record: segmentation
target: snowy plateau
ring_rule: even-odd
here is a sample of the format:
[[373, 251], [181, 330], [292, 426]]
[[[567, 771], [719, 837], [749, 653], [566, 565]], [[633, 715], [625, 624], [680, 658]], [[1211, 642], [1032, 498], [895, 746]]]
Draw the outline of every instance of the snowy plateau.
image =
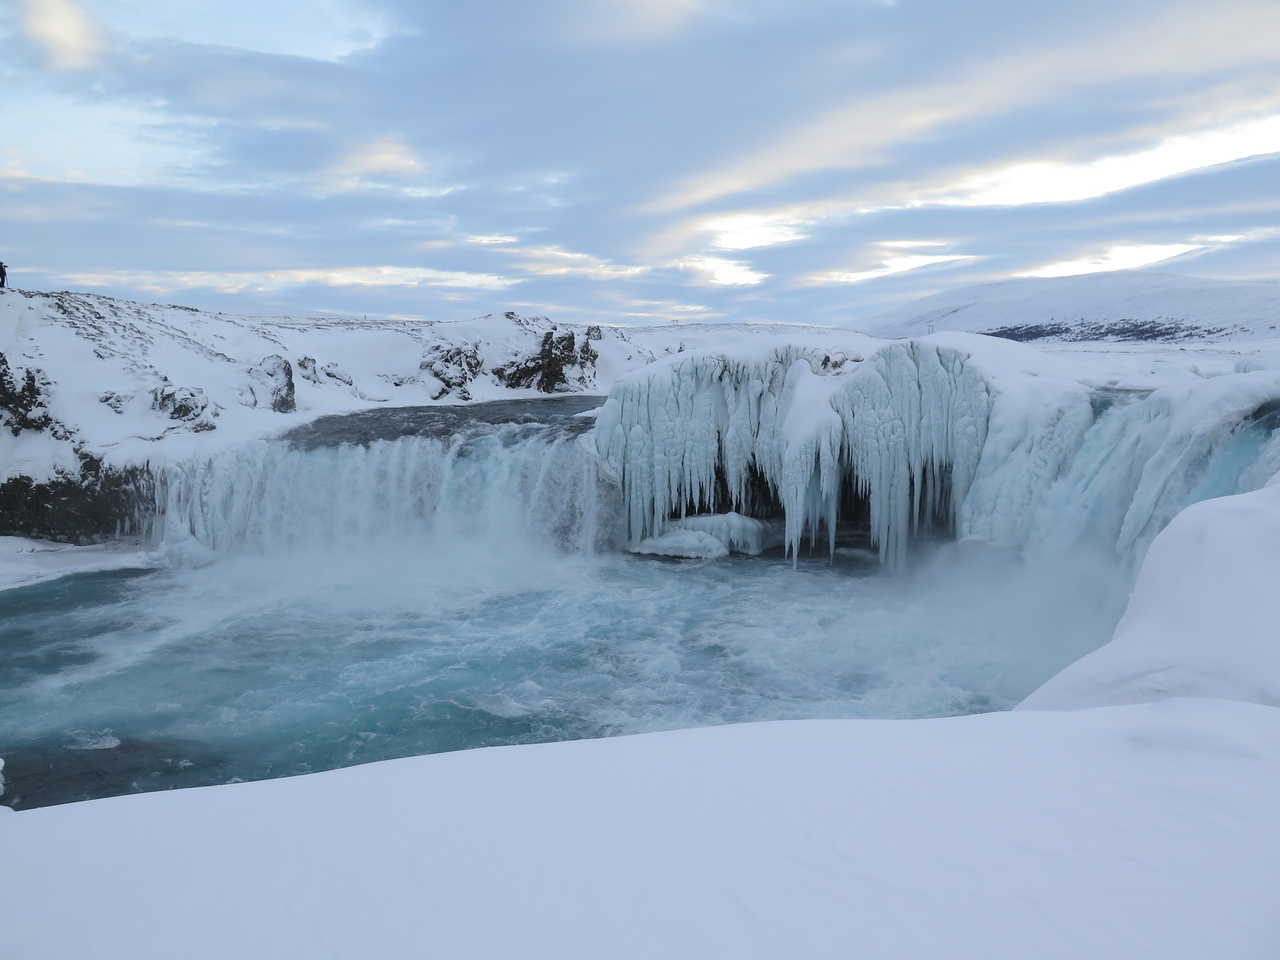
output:
[[460, 322], [235, 316], [72, 293], [0, 293], [0, 757], [0, 923], [0, 953], [21, 958], [91, 958], [109, 946], [139, 958], [474, 956], [645, 957], [1273, 958], [1279, 956], [1280, 596], [1280, 285], [1120, 274], [990, 285], [921, 301], [853, 330], [803, 325], [580, 326], [508, 313]]

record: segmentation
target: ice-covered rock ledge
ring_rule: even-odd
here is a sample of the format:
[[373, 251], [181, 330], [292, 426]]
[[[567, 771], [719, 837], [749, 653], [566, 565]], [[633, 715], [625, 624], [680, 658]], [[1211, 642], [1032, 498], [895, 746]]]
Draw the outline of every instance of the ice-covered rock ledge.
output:
[[684, 515], [731, 510], [756, 515], [778, 509], [785, 517], [785, 546], [793, 554], [807, 537], [834, 551], [837, 525], [845, 515], [866, 515], [872, 544], [890, 566], [901, 563], [913, 533], [926, 528], [1049, 553], [1069, 550], [1084, 542], [1133, 562], [1177, 511], [1198, 499], [1255, 488], [1280, 467], [1280, 371], [1264, 369], [1190, 378], [1153, 391], [1086, 387], [1089, 364], [1006, 341], [968, 334], [942, 334], [915, 340], [883, 341], [863, 338], [841, 353], [802, 341], [783, 347], [745, 343], [668, 358], [619, 381], [597, 418], [595, 444], [606, 474], [621, 485], [632, 546], [658, 543]]
[[616, 385], [596, 422], [596, 448], [608, 472], [622, 485], [633, 542], [664, 533], [672, 516], [724, 508], [749, 511], [762, 481], [785, 509], [785, 546], [794, 553], [805, 535], [826, 537], [834, 551], [836, 524], [850, 485], [869, 501], [871, 537], [891, 565], [904, 557], [908, 537], [919, 526], [937, 517], [963, 535], [985, 534], [1006, 515], [1025, 516], [1035, 492], [1050, 483], [1093, 421], [1088, 390], [1042, 353], [991, 338], [956, 334], [888, 342], [864, 338], [855, 352], [835, 354], [810, 346], [704, 352], [670, 359], [633, 374]]

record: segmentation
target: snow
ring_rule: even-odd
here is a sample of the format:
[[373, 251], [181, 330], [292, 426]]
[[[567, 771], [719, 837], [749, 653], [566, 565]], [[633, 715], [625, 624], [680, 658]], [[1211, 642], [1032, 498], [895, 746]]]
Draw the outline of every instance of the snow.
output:
[[279, 780], [133, 796], [13, 813], [0, 809], [5, 950], [14, 957], [59, 960], [91, 956], [145, 958], [474, 956], [655, 957], [1071, 958], [1274, 958], [1274, 866], [1280, 855], [1273, 813], [1280, 796], [1280, 710], [1252, 704], [1195, 699], [1075, 712], [1027, 712], [923, 721], [798, 721], [444, 754]]
[[864, 328], [879, 336], [914, 336], [943, 330], [981, 332], [1006, 329], [1020, 336], [1047, 336], [1052, 339], [1179, 339], [1230, 338], [1274, 339], [1280, 336], [1280, 281], [1207, 279], [1145, 271], [1119, 271], [1061, 278], [1021, 278], [951, 290], [908, 303], [866, 321]]
[[691, 559], [714, 559], [728, 555], [730, 551], [723, 541], [710, 533], [688, 529], [675, 529], [658, 536], [646, 538], [630, 548], [631, 553]]
[[679, 518], [668, 525], [673, 530], [698, 531], [715, 537], [731, 552], [757, 556], [769, 547], [780, 544], [781, 540], [766, 522], [734, 512], [720, 514], [704, 514]]
[[1151, 545], [1126, 612], [1111, 642], [1066, 669], [1029, 697], [1021, 706], [1036, 709], [1065, 709], [1117, 703], [1142, 703], [1174, 696], [1196, 696], [1243, 700], [1280, 707], [1280, 594], [1275, 587], [1280, 566], [1280, 482], [1253, 492], [1201, 502], [1182, 511]]
[[[640, 327], [556, 323], [541, 317], [485, 316], [457, 322], [341, 316], [270, 317], [202, 311], [174, 305], [144, 304], [91, 294], [0, 290], [0, 348], [17, 376], [33, 368], [50, 380], [49, 413], [72, 433], [67, 440], [25, 430], [15, 442], [0, 430], [0, 480], [21, 474], [48, 480], [57, 470], [78, 471], [77, 448], [89, 451], [111, 465], [169, 464], [238, 447], [248, 441], [275, 436], [315, 417], [385, 406], [407, 406], [545, 396], [534, 389], [512, 389], [498, 380], [494, 368], [537, 354], [544, 334], [573, 333], [576, 344], [588, 343], [598, 356], [593, 367], [574, 370], [570, 389], [604, 394], [624, 375], [659, 358], [710, 345], [728, 336], [748, 342], [780, 344], [795, 338], [821, 343], [848, 340], [849, 332], [801, 325], [675, 325]], [[265, 371], [277, 366], [279, 357], [292, 364], [297, 410], [280, 414], [258, 399]], [[427, 366], [432, 358], [455, 350], [470, 351], [481, 366], [463, 388], [446, 386]], [[156, 391], [194, 392], [209, 403], [205, 413], [184, 421], [157, 407]], [[443, 362], [456, 373], [463, 365]]]
[[159, 565], [163, 559], [156, 553], [122, 544], [78, 546], [11, 536], [0, 536], [0, 590], [29, 585], [74, 574], [123, 569], [145, 569]]

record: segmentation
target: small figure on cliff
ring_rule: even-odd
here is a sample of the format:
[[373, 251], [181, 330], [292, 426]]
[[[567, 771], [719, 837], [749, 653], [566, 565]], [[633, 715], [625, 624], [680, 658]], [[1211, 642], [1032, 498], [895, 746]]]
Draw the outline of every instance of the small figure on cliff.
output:
[[4, 289], [7, 284], [7, 271], [4, 263], [0, 261], [0, 289]]

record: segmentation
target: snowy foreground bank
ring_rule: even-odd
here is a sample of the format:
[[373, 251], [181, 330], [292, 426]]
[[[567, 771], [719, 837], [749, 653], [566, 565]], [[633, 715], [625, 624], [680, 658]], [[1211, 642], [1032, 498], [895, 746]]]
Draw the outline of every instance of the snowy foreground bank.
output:
[[1117, 639], [1046, 685], [1027, 706], [1056, 708], [940, 720], [788, 722], [465, 752], [381, 763], [291, 779], [134, 796], [0, 815], [2, 930], [6, 955], [27, 958], [464, 956], [657, 957], [1274, 958], [1280, 951], [1280, 898], [1274, 882], [1280, 847], [1274, 816], [1280, 797], [1280, 652], [1274, 643], [1280, 596], [1267, 585], [1280, 565], [1280, 484], [1253, 493], [1209, 501], [1183, 512], [1153, 543]]

